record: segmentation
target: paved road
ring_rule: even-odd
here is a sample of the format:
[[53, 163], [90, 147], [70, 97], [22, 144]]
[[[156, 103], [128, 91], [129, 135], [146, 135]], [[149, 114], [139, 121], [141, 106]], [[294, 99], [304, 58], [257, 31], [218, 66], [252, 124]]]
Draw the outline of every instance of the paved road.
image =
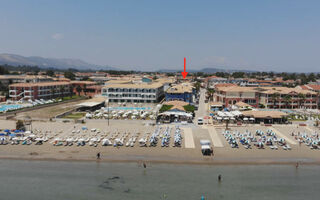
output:
[[202, 89], [201, 87], [200, 93], [199, 104], [198, 110], [195, 113], [195, 119], [194, 121], [196, 125], [197, 123], [196, 124], [198, 117], [203, 117], [208, 115], [208, 106], [206, 102], [205, 104], [205, 95], [206, 89]]

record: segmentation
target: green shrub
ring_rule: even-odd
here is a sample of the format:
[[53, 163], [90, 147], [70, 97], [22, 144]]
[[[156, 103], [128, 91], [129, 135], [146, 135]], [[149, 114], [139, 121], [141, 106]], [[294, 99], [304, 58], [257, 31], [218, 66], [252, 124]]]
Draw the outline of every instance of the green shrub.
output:
[[185, 106], [184, 107], [185, 111], [188, 112], [192, 112], [192, 114], [195, 110], [195, 106], [191, 105], [187, 105]]
[[172, 105], [164, 105], [166, 104], [162, 105], [162, 106], [159, 111], [160, 112], [164, 112], [169, 110], [174, 106]]

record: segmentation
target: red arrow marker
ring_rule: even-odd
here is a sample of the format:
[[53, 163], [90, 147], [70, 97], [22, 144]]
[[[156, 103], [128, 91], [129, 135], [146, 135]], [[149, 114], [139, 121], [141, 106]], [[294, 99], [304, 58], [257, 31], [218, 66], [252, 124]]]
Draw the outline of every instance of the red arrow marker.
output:
[[186, 73], [186, 59], [184, 56], [184, 71], [182, 72], [181, 73], [183, 77], [183, 79], [185, 79], [188, 73], [187, 71]]

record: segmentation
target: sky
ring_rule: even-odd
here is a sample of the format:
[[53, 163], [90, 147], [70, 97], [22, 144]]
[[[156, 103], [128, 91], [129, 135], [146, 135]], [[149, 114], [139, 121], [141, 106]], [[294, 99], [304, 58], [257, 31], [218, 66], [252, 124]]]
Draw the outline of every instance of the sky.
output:
[[0, 0], [0, 53], [11, 53], [26, 56], [39, 56], [53, 58], [76, 58], [95, 64], [113, 66], [125, 70], [132, 70], [179, 69], [183, 67], [183, 57], [187, 58], [187, 69], [198, 69], [206, 67], [215, 67], [227, 69], [241, 69], [265, 71], [304, 72], [320, 72], [320, 0], [219, 0], [196, 0], [192, 1], [160, 0], [109, 0]]

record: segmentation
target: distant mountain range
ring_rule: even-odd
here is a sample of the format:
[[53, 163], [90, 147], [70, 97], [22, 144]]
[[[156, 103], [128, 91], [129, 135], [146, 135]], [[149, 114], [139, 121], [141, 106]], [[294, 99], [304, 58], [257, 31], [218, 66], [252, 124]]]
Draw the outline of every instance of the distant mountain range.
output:
[[88, 63], [82, 60], [78, 59], [62, 58], [63, 59], [53, 58], [45, 58], [37, 56], [35, 56], [27, 57], [13, 54], [9, 54], [3, 53], [5, 54], [0, 54], [0, 64], [6, 64], [16, 66], [22, 65], [37, 66], [41, 68], [53, 68], [62, 70], [66, 69], [71, 68], [79, 70], [117, 70], [119, 69], [113, 67], [107, 66], [102, 66]]
[[[195, 70], [191, 69], [192, 70], [187, 70], [188, 72], [193, 73], [199, 72], [208, 73], [224, 72], [228, 73], [239, 72], [243, 72], [247, 73], [258, 72], [254, 70], [249, 70], [233, 69], [225, 69], [226, 67], [217, 68], [213, 67], [215, 68], [205, 67], [207, 68], [203, 68]], [[163, 72], [172, 73], [180, 72], [183, 70], [169, 69], [165, 69], [157, 71], [159, 72]]]
[[[119, 68], [108, 66], [103, 66], [99, 65], [91, 64], [79, 59], [61, 58], [62, 59], [56, 58], [47, 58], [36, 56], [27, 57], [19, 55], [3, 53], [4, 54], [0, 54], [0, 65], [9, 64], [7, 65], [18, 66], [26, 65], [31, 66], [37, 66], [44, 69], [52, 68], [61, 70], [65, 70], [71, 68], [79, 70], [114, 70], [118, 71], [122, 70]], [[235, 72], [257, 72], [252, 70], [246, 70], [226, 69], [227, 67], [217, 67], [219, 68], [213, 67], [214, 68], [208, 67], [203, 68], [195, 70], [186, 70], [191, 73], [200, 72], [207, 73], [226, 72], [230, 73]], [[182, 71], [182, 69], [178, 70], [179, 69], [164, 69], [156, 71], [161, 72], [169, 72], [174, 73]]]

